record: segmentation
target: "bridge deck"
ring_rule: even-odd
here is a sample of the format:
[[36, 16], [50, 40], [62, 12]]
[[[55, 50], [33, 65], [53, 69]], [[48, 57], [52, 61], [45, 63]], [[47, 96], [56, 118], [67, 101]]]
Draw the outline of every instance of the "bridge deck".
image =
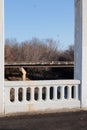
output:
[[27, 114], [19, 116], [17, 115], [18, 116], [4, 117], [0, 118], [0, 130], [78, 130], [76, 129], [81, 130], [87, 130], [87, 111], [81, 111], [77, 112], [72, 112], [64, 113], [66, 112], [61, 113], [45, 114], [33, 115], [29, 115]]

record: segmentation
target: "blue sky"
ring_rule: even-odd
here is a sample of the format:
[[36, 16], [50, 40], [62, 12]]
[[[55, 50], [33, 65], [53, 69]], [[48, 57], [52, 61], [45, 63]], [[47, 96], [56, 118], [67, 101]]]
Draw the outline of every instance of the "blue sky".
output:
[[68, 47], [69, 45], [74, 43], [74, 0], [5, 0], [5, 38], [9, 38], [12, 39], [16, 38], [19, 42], [27, 40], [30, 40], [35, 37], [40, 39], [41, 40], [48, 39], [46, 38], [51, 38], [55, 40], [59, 41], [58, 46], [63, 49]]

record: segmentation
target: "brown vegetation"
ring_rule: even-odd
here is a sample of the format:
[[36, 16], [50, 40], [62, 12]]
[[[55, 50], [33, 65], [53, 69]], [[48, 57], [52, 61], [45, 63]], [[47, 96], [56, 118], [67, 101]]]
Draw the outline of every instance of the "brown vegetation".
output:
[[5, 44], [5, 61], [6, 63], [21, 62], [19, 63], [24, 62], [45, 62], [50, 61], [48, 62], [55, 61], [73, 61], [74, 59], [74, 53], [73, 55], [74, 50], [74, 46], [71, 46], [67, 49], [69, 50], [59, 50], [56, 44], [57, 42], [51, 39], [47, 39], [43, 41], [42, 41], [38, 39], [35, 38], [29, 41], [25, 41], [21, 43], [19, 43], [15, 40], [12, 40], [6, 39]]

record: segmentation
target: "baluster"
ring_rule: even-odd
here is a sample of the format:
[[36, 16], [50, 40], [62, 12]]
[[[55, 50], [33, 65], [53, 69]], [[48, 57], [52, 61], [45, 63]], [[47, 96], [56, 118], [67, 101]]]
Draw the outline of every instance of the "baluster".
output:
[[5, 96], [5, 101], [10, 102], [10, 92], [11, 88], [10, 88], [6, 89], [5, 93], [6, 91]]
[[61, 98], [63, 101], [64, 97], [64, 87], [66, 86], [62, 86], [61, 89]]
[[75, 93], [74, 91], [75, 95], [75, 99], [79, 100], [78, 99], [78, 85], [75, 85]]
[[49, 90], [49, 86], [47, 86], [46, 89], [46, 100], [49, 100], [49, 95], [50, 97]]
[[31, 101], [34, 101], [34, 87], [32, 85], [31, 90]]
[[68, 88], [68, 98], [70, 101], [71, 97], [71, 87], [73, 86], [69, 85]]
[[39, 89], [39, 99], [41, 102], [42, 98], [42, 86], [40, 86]]
[[54, 86], [53, 89], [54, 89], [53, 98], [55, 100], [57, 100], [57, 86]]
[[23, 89], [23, 102], [26, 102], [26, 91], [27, 91], [25, 86]]
[[16, 87], [15, 88], [15, 102], [18, 102], [18, 89], [20, 88]]

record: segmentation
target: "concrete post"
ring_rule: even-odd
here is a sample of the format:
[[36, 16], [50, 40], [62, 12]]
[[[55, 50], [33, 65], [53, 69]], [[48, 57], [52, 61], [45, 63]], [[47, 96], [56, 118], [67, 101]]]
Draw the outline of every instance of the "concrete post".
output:
[[75, 79], [79, 79], [81, 81], [80, 92], [80, 96], [79, 94], [81, 102], [81, 107], [85, 108], [86, 106], [87, 108], [87, 0], [75, 0], [75, 60], [74, 58], [75, 62], [75, 68], [74, 77]]
[[4, 0], [0, 0], [0, 115], [3, 114], [4, 114]]

